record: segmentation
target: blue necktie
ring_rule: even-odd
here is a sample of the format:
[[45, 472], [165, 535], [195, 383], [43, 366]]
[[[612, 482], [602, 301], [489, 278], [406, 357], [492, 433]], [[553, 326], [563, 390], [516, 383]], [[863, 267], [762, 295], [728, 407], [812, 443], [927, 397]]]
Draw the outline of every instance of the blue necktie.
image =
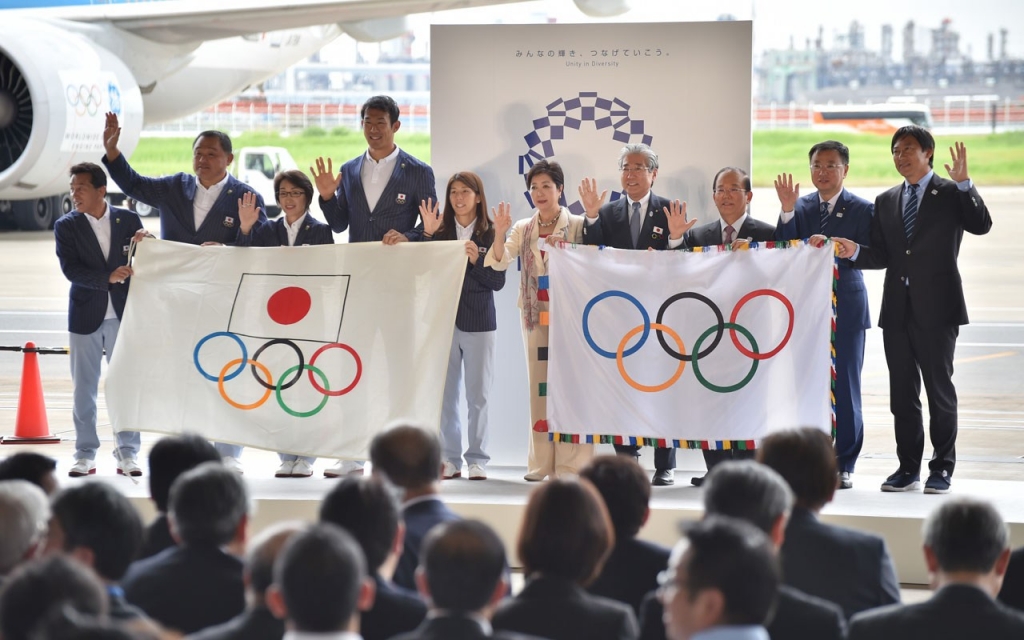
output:
[[827, 227], [830, 215], [828, 202], [820, 202], [820, 233], [827, 236]]
[[632, 202], [632, 214], [629, 223], [633, 247], [636, 248], [638, 242], [641, 226], [640, 202]]
[[917, 185], [910, 185], [910, 191], [904, 204], [903, 219], [906, 237], [908, 243], [911, 241], [914, 233], [918, 206]]

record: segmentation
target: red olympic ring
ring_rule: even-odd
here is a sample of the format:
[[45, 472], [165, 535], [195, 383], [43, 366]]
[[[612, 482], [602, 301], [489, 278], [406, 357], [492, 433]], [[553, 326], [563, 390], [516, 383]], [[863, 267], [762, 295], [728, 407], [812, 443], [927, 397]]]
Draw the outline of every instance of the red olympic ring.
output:
[[347, 345], [342, 343], [330, 343], [322, 346], [314, 353], [309, 362], [310, 367], [314, 366], [318, 357], [324, 352], [333, 348], [339, 348], [346, 351], [351, 354], [354, 359], [356, 366], [356, 373], [352, 382], [346, 387], [337, 391], [331, 391], [323, 387], [315, 380], [312, 368], [308, 372], [309, 380], [314, 388], [319, 392], [327, 396], [341, 396], [352, 390], [358, 383], [362, 374], [362, 364], [359, 356], [354, 349]]
[[742, 297], [737, 303], [730, 317], [730, 323], [737, 323], [738, 314], [743, 305], [755, 297], [764, 296], [774, 297], [782, 302], [789, 312], [789, 324], [785, 336], [776, 348], [765, 353], [756, 353], [742, 345], [738, 339], [735, 329], [729, 327], [730, 337], [734, 345], [740, 353], [755, 360], [764, 360], [772, 357], [781, 351], [788, 342], [793, 332], [795, 319], [795, 312], [791, 302], [779, 292], [767, 289], [759, 289], [751, 292]]

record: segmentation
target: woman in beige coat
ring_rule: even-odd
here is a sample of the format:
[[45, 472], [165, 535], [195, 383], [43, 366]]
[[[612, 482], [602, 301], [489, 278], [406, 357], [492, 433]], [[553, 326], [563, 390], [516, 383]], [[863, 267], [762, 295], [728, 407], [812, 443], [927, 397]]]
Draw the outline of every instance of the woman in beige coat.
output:
[[[509, 204], [502, 202], [494, 213], [495, 238], [483, 265], [504, 271], [516, 257], [521, 258], [521, 278], [518, 305], [520, 309], [528, 369], [531, 422], [531, 432], [526, 480], [535, 481], [576, 473], [593, 457], [593, 444], [554, 443], [548, 440], [548, 428], [546, 408], [548, 343], [548, 326], [541, 323], [541, 314], [547, 312], [549, 306], [547, 290], [538, 290], [538, 278], [547, 274], [547, 255], [539, 246], [539, 239], [581, 242], [584, 217], [572, 214], [559, 204], [564, 184], [564, 174], [558, 163], [541, 160], [532, 167], [525, 178], [535, 209], [533, 215], [512, 224]], [[511, 233], [506, 241], [505, 234], [511, 226]]]

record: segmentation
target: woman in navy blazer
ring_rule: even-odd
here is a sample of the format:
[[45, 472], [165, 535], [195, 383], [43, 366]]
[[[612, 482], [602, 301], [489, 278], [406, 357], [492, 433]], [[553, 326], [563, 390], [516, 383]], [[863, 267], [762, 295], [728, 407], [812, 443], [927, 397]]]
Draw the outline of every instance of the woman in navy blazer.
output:
[[485, 466], [491, 457], [485, 451], [488, 432], [488, 398], [493, 378], [496, 340], [496, 317], [493, 293], [505, 285], [505, 272], [484, 266], [485, 255], [493, 241], [495, 233], [487, 214], [487, 206], [482, 180], [478, 175], [468, 171], [455, 173], [448, 181], [443, 214], [438, 213], [438, 203], [428, 200], [419, 204], [424, 226], [423, 240], [460, 240], [465, 242], [467, 262], [450, 354], [442, 408], [441, 439], [444, 458], [442, 475], [446, 479], [461, 476], [463, 454], [461, 423], [458, 408], [462, 370], [465, 365], [465, 382], [468, 410], [468, 449], [464, 452], [470, 480], [486, 480]]

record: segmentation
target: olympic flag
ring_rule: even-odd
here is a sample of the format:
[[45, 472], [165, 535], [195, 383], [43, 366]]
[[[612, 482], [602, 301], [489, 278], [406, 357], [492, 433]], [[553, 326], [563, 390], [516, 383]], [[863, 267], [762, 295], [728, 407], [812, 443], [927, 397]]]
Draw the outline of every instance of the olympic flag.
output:
[[830, 432], [832, 405], [830, 397], [832, 306], [834, 260], [830, 245], [818, 250], [798, 240], [737, 251], [712, 246], [702, 251], [642, 252], [567, 246], [550, 252], [550, 329], [548, 397], [549, 424], [555, 438], [597, 442], [630, 442], [694, 448], [736, 447], [783, 428], [814, 425]]
[[441, 397], [466, 259], [461, 242], [407, 243], [389, 247], [377, 243], [271, 248], [201, 247], [148, 239], [138, 246], [129, 296], [107, 378], [106, 397], [114, 429], [178, 433], [192, 430], [215, 440], [291, 453], [365, 460], [370, 439], [392, 420], [410, 420], [435, 428], [439, 425]]

